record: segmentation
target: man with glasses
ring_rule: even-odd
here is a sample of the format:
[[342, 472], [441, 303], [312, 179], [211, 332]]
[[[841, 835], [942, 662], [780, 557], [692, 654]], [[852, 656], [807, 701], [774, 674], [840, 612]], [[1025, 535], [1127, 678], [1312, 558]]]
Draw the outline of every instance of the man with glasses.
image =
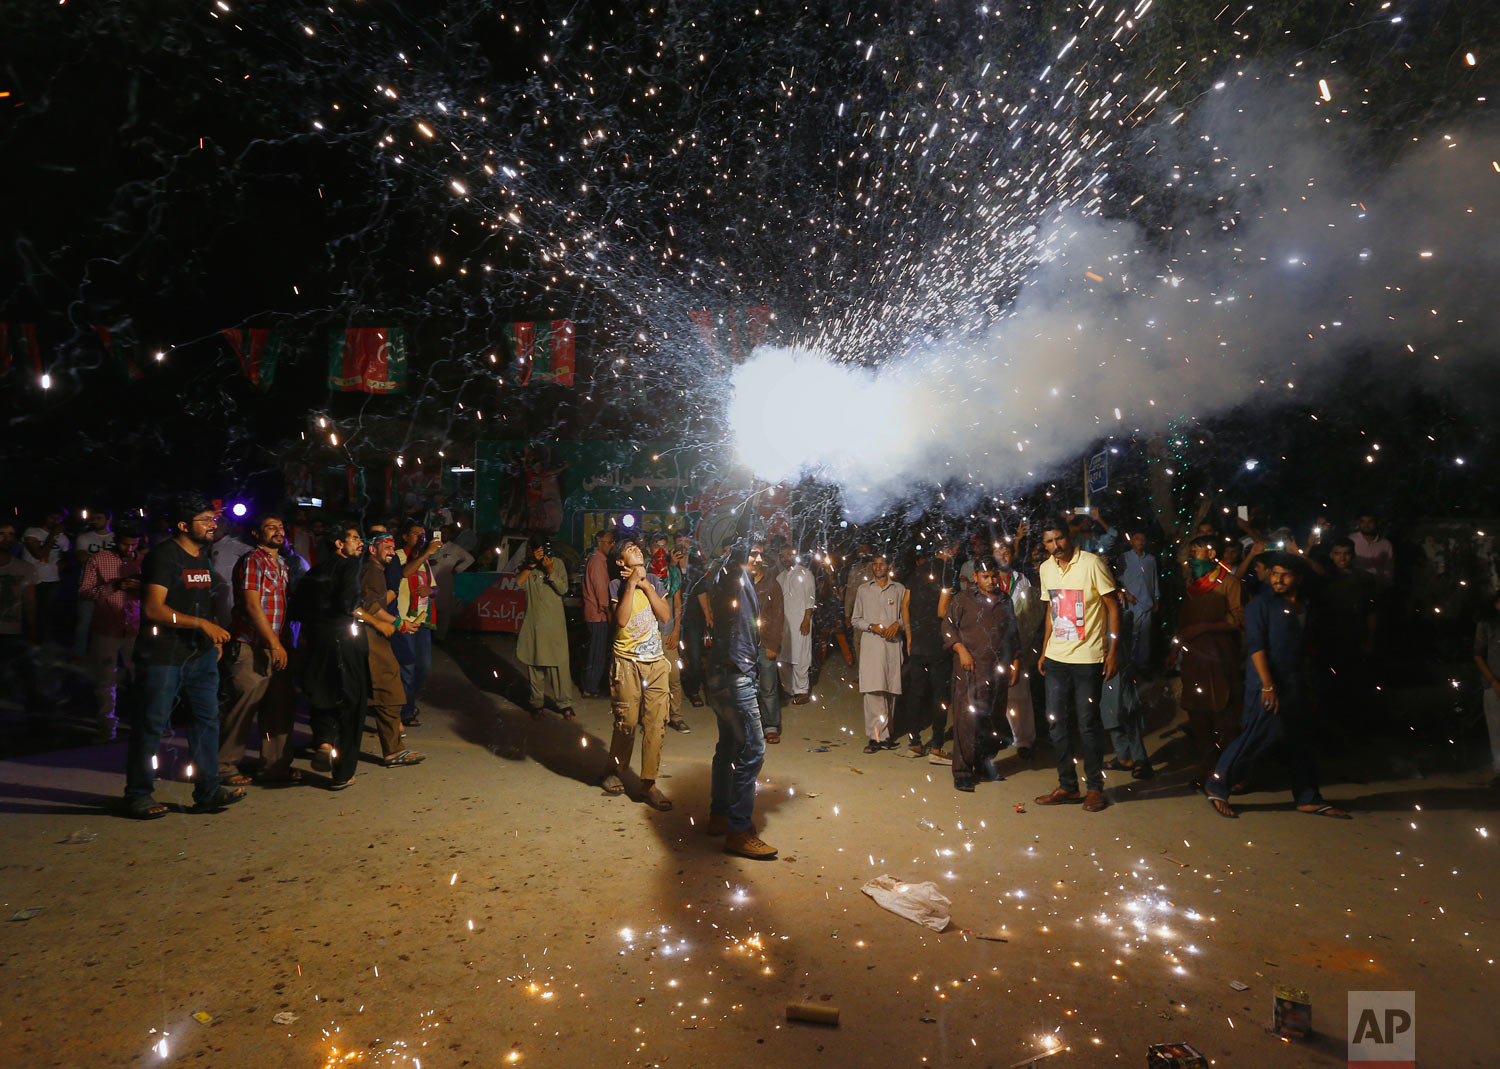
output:
[[128, 814], [138, 819], [155, 819], [167, 814], [167, 807], [154, 799], [157, 752], [177, 697], [181, 694], [189, 716], [188, 739], [194, 789], [192, 813], [216, 813], [244, 797], [244, 788], [221, 786], [218, 775], [219, 721], [218, 713], [219, 657], [229, 634], [214, 621], [213, 575], [207, 553], [217, 529], [217, 513], [209, 502], [193, 494], [177, 500], [171, 515], [173, 535], [148, 553], [142, 567], [142, 622], [134, 653], [143, 697], [133, 710], [126, 771], [125, 800]]

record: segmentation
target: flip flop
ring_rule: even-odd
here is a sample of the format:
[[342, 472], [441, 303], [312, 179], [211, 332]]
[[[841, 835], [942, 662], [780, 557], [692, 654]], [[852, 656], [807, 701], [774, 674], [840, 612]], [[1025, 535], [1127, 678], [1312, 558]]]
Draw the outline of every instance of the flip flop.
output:
[[625, 790], [624, 784], [617, 775], [611, 773], [605, 777], [601, 783], [601, 788], [607, 795], [616, 796], [623, 794]]
[[765, 742], [772, 745], [780, 743], [781, 739], [780, 733], [775, 731], [769, 731], [765, 733]]
[[1211, 795], [1207, 796], [1210, 805], [1218, 815], [1227, 819], [1237, 819], [1238, 815], [1229, 805], [1227, 801]]
[[874, 754], [880, 751], [880, 744], [873, 740], [869, 740], [861, 752], [868, 754]]
[[1126, 764], [1117, 759], [1112, 759], [1103, 763], [1101, 767], [1104, 771], [1127, 772], [1131, 772], [1136, 767], [1132, 764]]
[[1335, 819], [1346, 820], [1352, 820], [1352, 815], [1329, 804], [1320, 804], [1314, 807], [1297, 807], [1298, 812]]
[[242, 787], [251, 785], [255, 782], [252, 777], [241, 773], [237, 773], [226, 777], [220, 776], [220, 784], [232, 787]]
[[673, 809], [673, 803], [657, 787], [652, 786], [645, 796], [644, 801], [657, 811], [665, 812]]
[[568, 721], [576, 720], [576, 713], [571, 707], [563, 710], [562, 709], [560, 714], [563, 720]]

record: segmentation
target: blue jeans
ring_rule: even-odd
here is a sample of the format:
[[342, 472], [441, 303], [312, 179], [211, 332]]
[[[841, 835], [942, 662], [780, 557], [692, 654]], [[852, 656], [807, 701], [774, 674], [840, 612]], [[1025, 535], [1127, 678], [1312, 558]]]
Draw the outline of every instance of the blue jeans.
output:
[[153, 764], [179, 692], [183, 695], [189, 718], [187, 737], [194, 774], [193, 800], [197, 803], [207, 802], [218, 790], [219, 709], [218, 700], [219, 674], [216, 650], [205, 650], [181, 665], [136, 664], [142, 699], [133, 705], [127, 758], [125, 796], [127, 802], [151, 798], [156, 778]]
[[404, 643], [407, 656], [403, 657], [398, 651], [398, 659], [401, 679], [406, 699], [401, 714], [402, 722], [408, 722], [416, 717], [416, 705], [418, 697], [425, 684], [431, 663], [433, 629], [422, 625], [416, 632], [404, 635], [398, 634], [392, 637], [391, 642], [394, 650], [398, 642]]
[[582, 689], [592, 695], [601, 695], [605, 680], [605, 673], [611, 659], [610, 640], [610, 621], [587, 622], [589, 641], [582, 684]]
[[758, 667], [757, 699], [762, 729], [780, 733], [782, 723], [779, 678], [777, 662], [761, 650]]
[[718, 720], [719, 736], [712, 763], [711, 786], [711, 814], [727, 814], [730, 830], [737, 832], [753, 832], [753, 814], [757, 775], [764, 761], [765, 745], [757, 698], [757, 681], [755, 676], [730, 670], [708, 676], [708, 698]]
[[1103, 733], [1099, 713], [1103, 667], [1101, 663], [1079, 664], [1059, 662], [1048, 658], [1044, 661], [1046, 708], [1049, 731], [1056, 758], [1059, 784], [1064, 790], [1077, 791], [1079, 787], [1070, 727], [1076, 717], [1082, 739], [1086, 786], [1090, 790], [1103, 790]]

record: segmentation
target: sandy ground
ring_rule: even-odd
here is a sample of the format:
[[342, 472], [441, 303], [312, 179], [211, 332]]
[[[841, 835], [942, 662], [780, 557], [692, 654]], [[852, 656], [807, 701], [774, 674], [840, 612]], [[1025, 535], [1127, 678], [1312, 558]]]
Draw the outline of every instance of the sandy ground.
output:
[[[785, 742], [768, 750], [757, 815], [781, 859], [759, 863], [729, 857], [702, 831], [715, 722], [707, 709], [687, 709], [693, 733], [668, 736], [662, 785], [678, 806], [667, 815], [598, 791], [610, 727], [607, 702], [584, 702], [577, 722], [533, 721], [497, 693], [507, 673], [500, 641], [471, 638], [439, 651], [416, 745], [430, 756], [421, 767], [387, 770], [368, 763], [350, 790], [262, 789], [228, 813], [136, 823], [115, 817], [123, 744], [55, 753], [0, 765], [4, 839], [3, 919], [31, 906], [42, 912], [0, 925], [0, 1063], [7, 1065], [412, 1066], [1019, 1066], [1055, 1049], [1045, 1066], [1143, 1065], [1150, 1042], [1187, 1040], [1224, 1066], [1344, 1065], [1348, 991], [1416, 990], [1418, 1054], [1422, 1065], [1494, 1066], [1496, 802], [1478, 774], [1326, 788], [1358, 814], [1347, 823], [1295, 814], [1282, 791], [1244, 796], [1242, 820], [1226, 822], [1184, 789], [1180, 766], [1147, 787], [1112, 775], [1113, 807], [1097, 815], [1031, 803], [1056, 782], [1045, 752], [1031, 770], [1004, 761], [1005, 780], [960, 796], [947, 769], [894, 753], [860, 754], [858, 704], [842, 666], [826, 674], [819, 703], [787, 709]], [[939, 935], [879, 908], [859, 888], [881, 873], [936, 884], [952, 901], [953, 927]], [[1320, 1035], [1294, 1044], [1267, 1035], [1274, 982], [1308, 990]], [[787, 1023], [785, 1006], [804, 1000], [840, 1010], [838, 1027]], [[1171, 764], [1182, 741], [1154, 728], [1151, 744]], [[166, 783], [157, 796], [186, 804], [189, 785]]]

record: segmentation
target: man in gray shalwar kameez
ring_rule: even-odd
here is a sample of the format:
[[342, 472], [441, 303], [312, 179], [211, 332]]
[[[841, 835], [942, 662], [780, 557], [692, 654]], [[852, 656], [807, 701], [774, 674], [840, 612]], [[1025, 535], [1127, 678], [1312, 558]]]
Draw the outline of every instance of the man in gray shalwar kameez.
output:
[[514, 580], [527, 596], [527, 605], [517, 641], [517, 660], [526, 665], [530, 690], [528, 703], [533, 716], [542, 715], [546, 692], [550, 690], [557, 708], [566, 720], [574, 717], [566, 623], [562, 599], [568, 588], [567, 573], [562, 562], [550, 556], [549, 548], [545, 542], [536, 541], [530, 545], [526, 563]]
[[892, 746], [890, 729], [896, 698], [901, 692], [902, 637], [909, 610], [908, 592], [902, 584], [890, 579], [887, 558], [878, 552], [869, 562], [871, 579], [858, 588], [853, 604], [851, 627], [859, 639], [859, 688], [863, 698], [867, 743], [864, 752], [873, 753], [883, 745]]

